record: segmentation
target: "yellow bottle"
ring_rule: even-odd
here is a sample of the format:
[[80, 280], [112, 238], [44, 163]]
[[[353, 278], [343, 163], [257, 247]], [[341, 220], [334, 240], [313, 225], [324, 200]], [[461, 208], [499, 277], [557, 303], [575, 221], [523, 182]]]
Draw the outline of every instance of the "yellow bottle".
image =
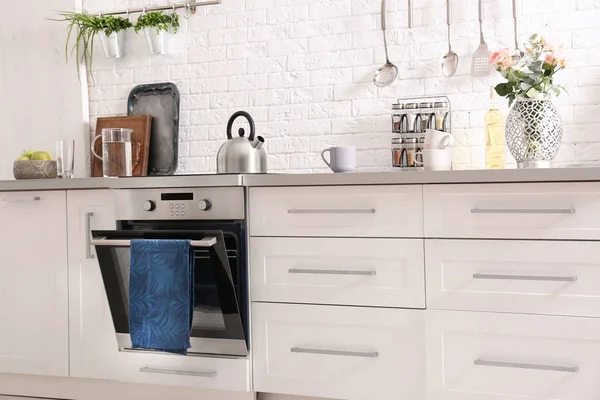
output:
[[496, 98], [496, 92], [492, 86], [490, 94], [490, 102], [491, 100], [490, 110], [486, 113], [485, 120], [486, 157], [486, 169], [502, 169], [506, 167], [506, 153], [505, 130], [504, 117], [501, 111], [499, 110]]

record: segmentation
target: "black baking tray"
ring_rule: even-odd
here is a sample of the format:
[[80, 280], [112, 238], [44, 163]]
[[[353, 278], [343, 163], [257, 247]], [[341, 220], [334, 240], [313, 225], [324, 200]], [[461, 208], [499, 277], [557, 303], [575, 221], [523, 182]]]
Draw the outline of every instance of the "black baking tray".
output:
[[146, 84], [137, 86], [130, 92], [128, 100], [128, 116], [147, 115], [152, 115], [152, 125], [149, 154], [148, 171], [148, 176], [166, 176], [175, 174], [178, 166], [179, 132], [180, 104], [180, 94], [176, 85], [172, 83], [158, 83], [154, 84]]

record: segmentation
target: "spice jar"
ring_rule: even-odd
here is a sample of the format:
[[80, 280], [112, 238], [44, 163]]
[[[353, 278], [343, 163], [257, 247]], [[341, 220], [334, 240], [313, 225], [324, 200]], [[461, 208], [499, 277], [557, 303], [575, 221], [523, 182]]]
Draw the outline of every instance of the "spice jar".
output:
[[407, 120], [407, 127], [408, 125], [407, 133], [422, 133], [422, 124], [419, 109], [419, 103], [405, 103], [405, 109]]
[[432, 102], [422, 102], [419, 107], [420, 109], [420, 114], [422, 126], [421, 132], [425, 132], [428, 129], [434, 129], [435, 125], [435, 121], [434, 106]]
[[400, 134], [408, 132], [408, 124], [407, 117], [406, 113], [404, 109], [404, 104], [392, 104], [392, 117], [393, 127], [392, 132]]
[[448, 102], [434, 102], [435, 126], [435, 130], [447, 132], [449, 131], [449, 106]]
[[395, 167], [402, 167], [402, 163], [403, 143], [403, 139], [397, 137], [392, 139], [392, 143], [391, 147], [392, 151], [392, 166]]

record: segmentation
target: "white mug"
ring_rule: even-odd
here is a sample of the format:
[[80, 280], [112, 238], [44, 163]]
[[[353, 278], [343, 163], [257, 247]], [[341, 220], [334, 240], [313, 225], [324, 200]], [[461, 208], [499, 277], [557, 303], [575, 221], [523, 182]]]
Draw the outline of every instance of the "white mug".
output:
[[[322, 158], [332, 171], [336, 173], [350, 172], [354, 172], [356, 168], [356, 151], [355, 147], [333, 147], [324, 150], [321, 154]], [[330, 154], [330, 160], [328, 161], [325, 156], [328, 151]]]
[[449, 134], [445, 132], [429, 129], [427, 129], [425, 135], [425, 143], [424, 147], [427, 149], [445, 149], [451, 147], [454, 143], [454, 138]]
[[420, 161], [417, 162], [418, 164], [423, 166], [426, 171], [441, 171], [452, 170], [452, 151], [451, 147], [446, 149], [425, 149], [420, 152], [422, 158], [422, 162]]

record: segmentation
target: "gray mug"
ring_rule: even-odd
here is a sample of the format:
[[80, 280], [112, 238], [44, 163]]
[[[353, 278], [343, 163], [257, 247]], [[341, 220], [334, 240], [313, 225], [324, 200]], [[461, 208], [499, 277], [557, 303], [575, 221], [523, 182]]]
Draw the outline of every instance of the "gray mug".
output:
[[[333, 148], [325, 149], [321, 154], [322, 158], [332, 171], [336, 173], [353, 172], [356, 170], [356, 147], [331, 147]], [[330, 160], [328, 161], [324, 155], [329, 152], [330, 154]]]

